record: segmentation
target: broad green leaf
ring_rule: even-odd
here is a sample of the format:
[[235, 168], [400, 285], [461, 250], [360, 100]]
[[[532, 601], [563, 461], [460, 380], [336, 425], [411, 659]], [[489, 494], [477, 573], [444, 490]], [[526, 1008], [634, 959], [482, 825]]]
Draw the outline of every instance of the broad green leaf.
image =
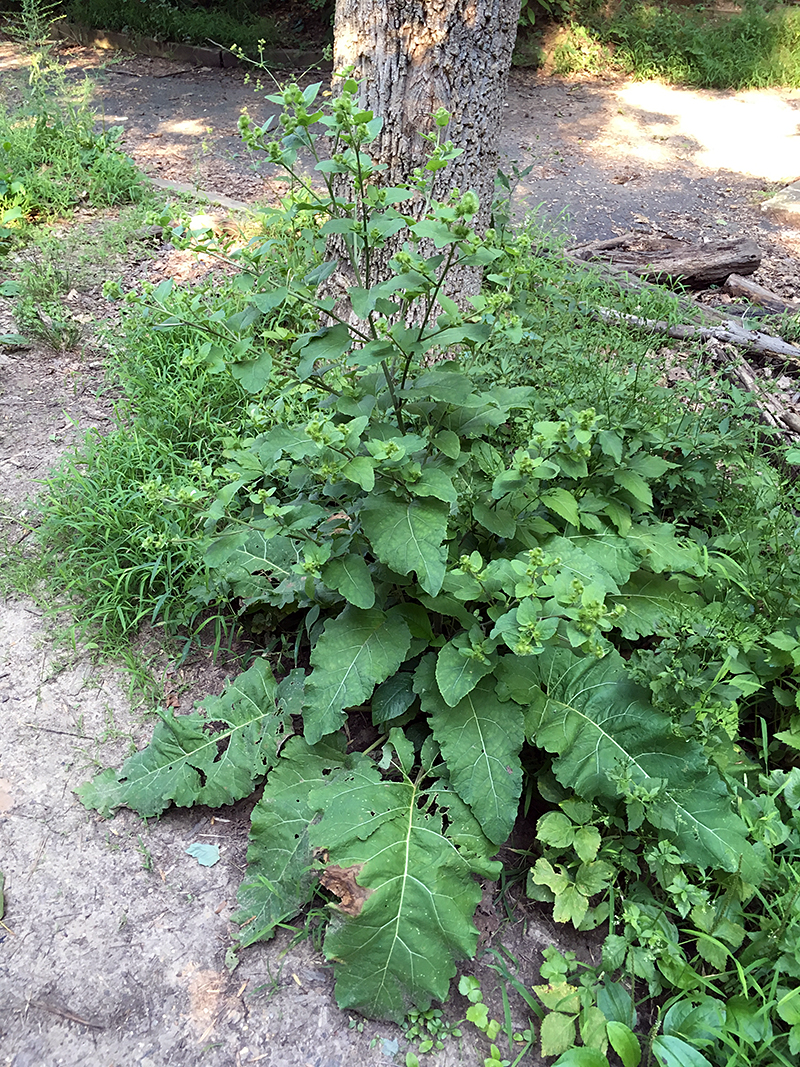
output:
[[552, 1067], [609, 1067], [608, 1060], [604, 1053], [597, 1048], [583, 1047], [573, 1047], [560, 1056]]
[[624, 468], [618, 468], [613, 472], [613, 477], [616, 483], [629, 493], [636, 503], [650, 510], [653, 506], [652, 493], [647, 483], [639, 474], [632, 470]]
[[206, 553], [205, 560], [213, 575], [230, 584], [232, 596], [241, 598], [245, 607], [258, 603], [281, 607], [294, 603], [304, 595], [306, 578], [291, 569], [298, 560], [297, 546], [291, 538], [283, 536], [268, 536], [258, 530], [250, 530], [243, 533], [224, 534], [213, 541]]
[[589, 861], [580, 864], [575, 873], [575, 883], [578, 890], [588, 897], [592, 896], [604, 890], [614, 878], [615, 872], [613, 867], [608, 863], [602, 860]]
[[222, 696], [206, 698], [192, 714], [179, 716], [162, 709], [150, 745], [126, 760], [119, 772], [109, 769], [76, 791], [82, 803], [106, 816], [119, 806], [127, 806], [145, 817], [156, 817], [172, 803], [184, 807], [200, 804], [216, 807], [247, 797], [276, 760], [278, 744], [284, 733], [284, 714], [276, 707], [276, 685], [266, 660], [258, 659], [250, 668], [227, 686]]
[[413, 674], [406, 672], [399, 672], [390, 677], [376, 688], [371, 701], [373, 724], [378, 725], [390, 721], [404, 714], [413, 703], [416, 698], [413, 688]]
[[458, 435], [449, 430], [441, 430], [433, 439], [433, 444], [445, 455], [454, 460], [459, 458], [461, 447], [460, 440]]
[[661, 1067], [712, 1067], [708, 1059], [686, 1042], [676, 1036], [659, 1035], [652, 1042], [652, 1052]]
[[474, 955], [478, 934], [471, 919], [482, 892], [466, 859], [444, 834], [442, 819], [411, 780], [384, 781], [370, 760], [361, 756], [353, 770], [332, 775], [325, 787], [312, 790], [308, 804], [323, 815], [310, 828], [311, 846], [327, 851], [329, 869], [335, 865], [340, 882], [349, 879], [353, 894], [334, 910], [324, 943], [325, 956], [334, 961], [337, 1001], [343, 1009], [353, 1008], [368, 1016], [401, 1022], [410, 1009], [427, 1010], [433, 997], [444, 1001], [456, 970], [455, 960]]
[[694, 575], [704, 575], [707, 570], [701, 547], [693, 542], [676, 537], [674, 526], [664, 523], [649, 525], [633, 525], [625, 538], [647, 568], [656, 573], [663, 573], [669, 571], [678, 572], [682, 571]]
[[436, 682], [432, 656], [426, 656], [417, 668], [414, 684], [448, 769], [452, 787], [471, 809], [489, 840], [499, 845], [507, 839], [515, 823], [522, 783], [522, 771], [519, 755], [524, 738], [522, 712], [512, 703], [501, 703], [495, 693], [495, 683], [492, 676], [480, 679], [472, 690], [452, 708], [443, 700]]
[[435, 795], [438, 808], [447, 812], [448, 822], [447, 836], [456, 846], [461, 854], [467, 859], [475, 873], [483, 877], [496, 881], [502, 870], [502, 861], [491, 859], [497, 852], [497, 847], [485, 834], [471, 810], [451, 787], [447, 778], [442, 778], [439, 783], [431, 788], [431, 793]]
[[629, 943], [623, 935], [609, 934], [604, 940], [602, 948], [602, 956], [603, 968], [608, 972], [612, 972], [617, 970], [623, 966], [629, 947]]
[[639, 565], [637, 556], [625, 538], [612, 533], [581, 535], [549, 539], [545, 546], [548, 552], [567, 558], [572, 554], [565, 547], [566, 543], [580, 551], [583, 559], [587, 557], [595, 562], [616, 583], [620, 586], [626, 582]]
[[633, 1026], [637, 1026], [638, 1018], [630, 991], [623, 984], [606, 980], [597, 987], [597, 1004], [607, 1019]]
[[611, 430], [601, 430], [597, 435], [597, 440], [603, 453], [613, 458], [617, 465], [621, 464], [623, 451], [623, 440], [617, 433]]
[[618, 593], [618, 583], [600, 559], [614, 566], [618, 573], [623, 564], [619, 554], [607, 543], [605, 553], [598, 550], [591, 554], [585, 550], [590, 547], [592, 539], [555, 536], [547, 539], [543, 546], [548, 555], [560, 558], [561, 561], [557, 568], [558, 574], [563, 576], [561, 586], [568, 587], [573, 579], [578, 579], [584, 587], [594, 589], [597, 596]]
[[619, 603], [625, 606], [626, 611], [617, 624], [624, 638], [634, 640], [641, 636], [647, 637], [673, 631], [678, 612], [689, 610], [699, 611], [703, 604], [702, 600], [694, 594], [682, 591], [678, 582], [646, 571], [639, 571], [632, 576], [629, 582], [620, 589]]
[[541, 1022], [540, 1029], [541, 1051], [543, 1056], [549, 1056], [558, 1055], [565, 1052], [574, 1046], [576, 1038], [575, 1015], [567, 1015], [557, 1011], [550, 1011]]
[[370, 457], [362, 456], [356, 456], [345, 464], [340, 473], [349, 480], [357, 484], [366, 492], [371, 492], [374, 487], [376, 461]]
[[697, 744], [683, 740], [674, 732], [671, 720], [651, 707], [643, 690], [628, 680], [622, 658], [614, 651], [601, 660], [579, 657], [566, 650], [549, 648], [530, 663], [530, 675], [540, 677], [540, 693], [531, 692], [525, 732], [533, 742], [558, 755], [552, 767], [559, 781], [588, 800], [599, 798], [616, 799], [619, 790], [608, 772], [623, 773], [638, 785], [651, 790], [667, 783], [647, 809], [647, 818], [677, 844], [688, 861], [703, 867], [716, 867], [732, 872], [740, 869], [745, 880], [756, 883], [760, 877], [760, 863], [748, 839], [747, 827], [733, 810], [727, 790]]
[[545, 857], [539, 856], [531, 872], [532, 881], [536, 884], [546, 886], [557, 896], [563, 894], [572, 884], [570, 877], [563, 869], [557, 871]]
[[485, 529], [497, 536], [509, 539], [513, 537], [516, 531], [516, 518], [513, 512], [506, 508], [489, 507], [483, 504], [478, 503], [473, 506], [472, 512], [474, 520]]
[[275, 767], [270, 772], [262, 795], [252, 811], [247, 858], [247, 872], [238, 892], [238, 909], [231, 919], [241, 927], [237, 937], [242, 947], [271, 938], [278, 924], [292, 919], [311, 898], [317, 878], [312, 847], [309, 841], [309, 826], [316, 812], [309, 807], [308, 799], [312, 788], [324, 786], [331, 771], [347, 767], [352, 759], [345, 754], [341, 738], [337, 736], [310, 748], [302, 737], [293, 737], [285, 745]]
[[492, 672], [495, 664], [493, 659], [481, 659], [464, 655], [463, 651], [469, 649], [470, 643], [466, 635], [462, 634], [446, 644], [439, 652], [436, 664], [436, 679], [441, 696], [450, 707], [456, 706], [477, 684], [481, 679]]
[[316, 361], [322, 361], [326, 363], [338, 360], [351, 346], [352, 342], [348, 327], [342, 323], [338, 323], [333, 326], [324, 328], [314, 334], [302, 335], [292, 346], [292, 351], [301, 352], [297, 367], [297, 376], [303, 381], [312, 374]]
[[580, 826], [575, 828], [574, 833], [574, 841], [573, 846], [576, 853], [583, 863], [589, 863], [595, 859], [599, 850], [601, 842], [601, 835], [595, 826]]
[[283, 287], [267, 292], [261, 292], [252, 294], [249, 299], [252, 304], [262, 313], [266, 313], [273, 310], [285, 301], [288, 295], [288, 287]]
[[723, 1001], [710, 996], [704, 996], [697, 1005], [686, 999], [677, 1001], [667, 1012], [663, 1019], [662, 1028], [664, 1034], [679, 1037], [690, 1043], [693, 1047], [702, 1048], [716, 1044], [719, 1035], [725, 1028], [725, 1005]]
[[307, 680], [305, 697], [304, 734], [308, 743], [313, 745], [323, 737], [339, 728], [344, 720], [346, 709], [355, 707], [369, 699], [375, 687], [396, 672], [405, 659], [411, 639], [407, 624], [397, 612], [385, 613], [376, 609], [365, 610], [348, 605], [337, 618], [328, 621], [311, 654], [312, 671]]
[[606, 1024], [607, 1036], [610, 1044], [622, 1062], [623, 1067], [638, 1067], [642, 1055], [639, 1041], [631, 1029], [625, 1024], [612, 1019]]
[[602, 1012], [593, 1004], [582, 1008], [579, 1019], [579, 1032], [584, 1045], [593, 1051], [604, 1053], [608, 1046], [606, 1030], [606, 1019]]
[[334, 558], [322, 567], [322, 579], [327, 586], [336, 589], [345, 599], [358, 608], [367, 609], [372, 608], [375, 602], [375, 590], [369, 569], [363, 557], [354, 553], [349, 553], [344, 556]]
[[372, 493], [360, 511], [361, 524], [377, 558], [402, 576], [414, 572], [423, 591], [435, 597], [440, 591], [445, 572], [447, 554], [443, 543], [446, 537], [449, 505], [434, 498], [402, 500], [389, 493]]
[[629, 468], [648, 480], [657, 479], [669, 470], [676, 468], [677, 464], [654, 455], [639, 452], [629, 457], [628, 462]]
[[475, 618], [461, 602], [453, 596], [441, 595], [430, 597], [423, 595], [419, 595], [419, 601], [430, 613], [439, 614], [457, 619], [465, 629], [471, 628], [475, 623]]
[[456, 503], [458, 495], [453, 485], [452, 479], [440, 468], [426, 465], [422, 469], [419, 479], [413, 483], [413, 491], [417, 496], [432, 497], [448, 503]]
[[236, 381], [249, 393], [256, 394], [264, 390], [270, 381], [272, 369], [272, 355], [269, 350], [265, 350], [256, 358], [229, 363], [228, 368], [232, 378]]
[[574, 842], [576, 827], [562, 812], [549, 811], [537, 821], [536, 833], [537, 839], [554, 848], [561, 850], [568, 848]]
[[473, 384], [469, 377], [460, 371], [458, 361], [444, 361], [435, 365], [418, 377], [411, 392], [427, 399], [433, 399], [456, 405], [462, 405], [471, 399], [476, 399], [473, 393]]
[[535, 884], [547, 886], [554, 895], [553, 919], [557, 922], [571, 922], [577, 929], [583, 920], [588, 909], [588, 897], [572, 880], [569, 874], [562, 869], [556, 870], [545, 857], [539, 857], [530, 873], [531, 881]]
[[389, 731], [388, 739], [382, 750], [382, 758], [379, 765], [382, 770], [388, 769], [394, 762], [405, 776], [409, 776], [412, 771], [416, 757], [415, 749], [413, 743], [400, 727], [392, 727]]
[[541, 502], [550, 510], [554, 512], [562, 518], [569, 524], [576, 527], [580, 526], [578, 503], [574, 495], [570, 492], [562, 488], [555, 488], [541, 495]]
[[422, 219], [409, 228], [417, 237], [431, 240], [436, 248], [441, 248], [449, 244], [456, 244], [459, 239], [444, 222], [432, 219]]

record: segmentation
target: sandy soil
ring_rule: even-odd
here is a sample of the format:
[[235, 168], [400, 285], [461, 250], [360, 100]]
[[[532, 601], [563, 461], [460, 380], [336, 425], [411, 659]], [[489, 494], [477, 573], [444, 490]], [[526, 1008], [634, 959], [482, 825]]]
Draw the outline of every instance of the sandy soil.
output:
[[[0, 605], [0, 859], [5, 879], [5, 914], [0, 924], [0, 1067], [231, 1067], [259, 1062], [269, 1067], [359, 1067], [405, 1062], [406, 1043], [399, 1028], [353, 1020], [335, 1006], [329, 969], [311, 940], [291, 947], [289, 934], [248, 951], [233, 974], [224, 967], [236, 890], [243, 874], [249, 804], [226, 811], [174, 811], [147, 826], [129, 812], [104, 822], [84, 811], [71, 792], [100, 767], [117, 764], [150, 736], [152, 705], [136, 704], [125, 672], [54, 644], [41, 609], [27, 600], [12, 599]], [[502, 144], [505, 156], [533, 169], [518, 190], [522, 207], [535, 208], [579, 242], [635, 229], [678, 236], [753, 235], [766, 253], [757, 280], [788, 297], [800, 294], [800, 233], [769, 224], [759, 207], [764, 196], [800, 174], [799, 93], [696, 94], [655, 85], [552, 80], [525, 72], [513, 72]], [[262, 121], [268, 109], [236, 71], [182, 68], [164, 61], [124, 56], [102, 71], [94, 102], [103, 121], [126, 126], [125, 146], [147, 173], [251, 202], [268, 194], [271, 176], [244, 153], [236, 134], [237, 115], [245, 105]], [[58, 457], [86, 428], [108, 426], [112, 399], [96, 395], [102, 378], [102, 353], [87, 344], [65, 355], [37, 347], [0, 354], [0, 491], [6, 512], [20, 508]], [[537, 982], [542, 947], [569, 938], [532, 909], [513, 923], [499, 924], [500, 914], [489, 900], [480, 924], [517, 955], [527, 984]], [[188, 664], [183, 678], [163, 665], [163, 700], [188, 711], [194, 698], [219, 690], [225, 670], [202, 660]], [[488, 1050], [465, 1026], [465, 1037], [422, 1061], [436, 1067], [475, 1066]], [[10, 47], [0, 49], [0, 87], [10, 103], [23, 61]], [[195, 840], [220, 844], [221, 861], [206, 869], [185, 852]], [[484, 960], [465, 969], [479, 976], [495, 1014], [502, 1018], [496, 983]], [[160, 247], [157, 258], [137, 266], [143, 277], [177, 268], [171, 250]], [[75, 49], [68, 54], [75, 76], [101, 62], [95, 54]], [[100, 281], [75, 298], [100, 310]], [[13, 329], [7, 301], [0, 300], [0, 332]], [[25, 527], [5, 524], [12, 541], [25, 537]], [[465, 1006], [457, 996], [448, 1011], [462, 1018]], [[515, 1001], [516, 1024], [523, 1026], [527, 1017]]]

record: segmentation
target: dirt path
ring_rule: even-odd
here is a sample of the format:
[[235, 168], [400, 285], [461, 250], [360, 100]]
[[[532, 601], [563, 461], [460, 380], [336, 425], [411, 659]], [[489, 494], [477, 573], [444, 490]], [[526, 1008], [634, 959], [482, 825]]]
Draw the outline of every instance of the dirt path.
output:
[[[632, 229], [682, 237], [751, 236], [761, 245], [765, 261], [755, 280], [787, 296], [800, 295], [800, 232], [772, 223], [760, 209], [765, 198], [800, 176], [800, 90], [705, 92], [620, 80], [564, 80], [517, 68], [511, 72], [501, 150], [507, 166], [512, 160], [532, 170], [517, 190], [519, 208], [536, 209], [554, 228], [568, 233], [578, 242], [609, 237]], [[105, 124], [125, 126], [125, 148], [150, 176], [191, 183], [204, 190], [248, 201], [270, 196], [270, 168], [243, 149], [236, 122], [245, 107], [259, 123], [275, 110], [238, 69], [192, 68], [166, 60], [117, 54], [112, 57], [75, 47], [66, 53], [75, 78], [106, 63], [92, 102]], [[20, 66], [18, 56], [0, 50], [0, 77]], [[278, 80], [295, 75], [275, 71]], [[307, 81], [328, 76], [307, 74]]]
[[[207, 810], [173, 811], [149, 826], [125, 811], [106, 823], [86, 813], [71, 792], [99, 767], [116, 764], [148, 738], [152, 722], [131, 700], [125, 672], [95, 665], [82, 651], [69, 658], [49, 640], [47, 623], [34, 603], [11, 599], [0, 606], [0, 867], [6, 878], [6, 913], [0, 924], [0, 1067], [196, 1067], [241, 1067], [370, 1067], [404, 1062], [406, 1045], [397, 1027], [366, 1023], [362, 1029], [334, 1004], [331, 974], [311, 940], [290, 948], [289, 934], [248, 951], [232, 975], [224, 964], [236, 891], [244, 868], [248, 809], [246, 803], [218, 816]], [[745, 234], [756, 237], [767, 255], [757, 280], [787, 296], [800, 295], [799, 233], [770, 225], [759, 209], [763, 194], [800, 175], [799, 93], [706, 94], [619, 83], [560, 82], [517, 71], [512, 76], [502, 150], [532, 171], [520, 190], [522, 201], [582, 241], [634, 228], [683, 235]], [[270, 178], [245, 154], [235, 129], [244, 105], [262, 122], [267, 109], [236, 70], [188, 70], [164, 61], [124, 56], [102, 73], [94, 104], [107, 124], [124, 124], [127, 149], [148, 174], [251, 201], [264, 196]], [[102, 369], [97, 352], [63, 356], [35, 348], [3, 356], [0, 368], [0, 494], [17, 507], [76, 434], [75, 425], [103, 427], [110, 407], [95, 396]], [[537, 982], [541, 948], [564, 935], [532, 914], [501, 933], [520, 961], [527, 984]], [[181, 690], [181, 709], [220, 684], [219, 672], [201, 662], [184, 678], [164, 673], [163, 699]], [[475, 1066], [488, 1051], [465, 1027], [465, 1037], [423, 1061], [433, 1067]], [[13, 104], [12, 82], [22, 63], [11, 48], [0, 48], [0, 87]], [[220, 863], [206, 869], [185, 852], [193, 841], [211, 841], [221, 846]], [[483, 962], [466, 968], [480, 977], [495, 1014], [502, 1017], [493, 976]], [[75, 49], [69, 54], [74, 75], [99, 64], [95, 54]], [[0, 300], [0, 332], [13, 327]], [[489, 931], [498, 921], [491, 908], [480, 920]], [[462, 1017], [465, 1005], [456, 997], [451, 1017]], [[519, 1028], [526, 1021], [517, 1003]]]

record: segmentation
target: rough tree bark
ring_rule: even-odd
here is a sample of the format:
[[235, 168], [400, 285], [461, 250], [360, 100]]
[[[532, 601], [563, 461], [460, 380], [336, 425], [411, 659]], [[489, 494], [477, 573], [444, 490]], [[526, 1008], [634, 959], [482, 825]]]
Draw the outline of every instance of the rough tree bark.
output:
[[424, 159], [424, 143], [418, 132], [431, 130], [431, 115], [442, 106], [453, 116], [445, 135], [465, 152], [438, 175], [433, 196], [445, 200], [453, 188], [475, 191], [482, 205], [477, 228], [488, 223], [497, 165], [497, 145], [505, 98], [507, 77], [517, 29], [521, 0], [362, 0], [336, 0], [334, 70], [355, 66], [354, 76], [364, 79], [363, 106], [384, 118], [383, 132], [369, 150], [386, 167], [387, 184], [400, 182]]

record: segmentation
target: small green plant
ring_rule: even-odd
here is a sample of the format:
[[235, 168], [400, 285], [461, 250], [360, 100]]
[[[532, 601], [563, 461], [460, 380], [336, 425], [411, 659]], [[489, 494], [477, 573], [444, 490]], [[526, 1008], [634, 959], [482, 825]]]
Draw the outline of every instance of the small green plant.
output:
[[448, 1023], [440, 1009], [431, 1008], [426, 1011], [411, 1010], [404, 1021], [403, 1027], [407, 1040], [416, 1044], [420, 1054], [443, 1049], [446, 1041], [451, 1038], [460, 1038], [462, 1034], [459, 1023]]
[[76, 92], [67, 86], [64, 70], [57, 60], [39, 51], [32, 55], [29, 67], [29, 81], [22, 106], [13, 113], [0, 109], [0, 248], [8, 249], [14, 237], [24, 235], [27, 225], [36, 219], [51, 219], [79, 203], [101, 206], [137, 201], [143, 197], [143, 181], [134, 164], [119, 150], [120, 128], [96, 132], [94, 116], [87, 103], [92, 84], [88, 82]]
[[141, 863], [142, 869], [149, 872], [153, 870], [153, 859], [150, 851], [142, 839], [141, 835], [137, 835], [137, 849], [141, 856]]
[[5, 12], [4, 30], [10, 37], [29, 49], [43, 49], [51, 39], [53, 25], [64, 16], [60, 12], [61, 4], [56, 0], [20, 0], [19, 9], [13, 12]]

